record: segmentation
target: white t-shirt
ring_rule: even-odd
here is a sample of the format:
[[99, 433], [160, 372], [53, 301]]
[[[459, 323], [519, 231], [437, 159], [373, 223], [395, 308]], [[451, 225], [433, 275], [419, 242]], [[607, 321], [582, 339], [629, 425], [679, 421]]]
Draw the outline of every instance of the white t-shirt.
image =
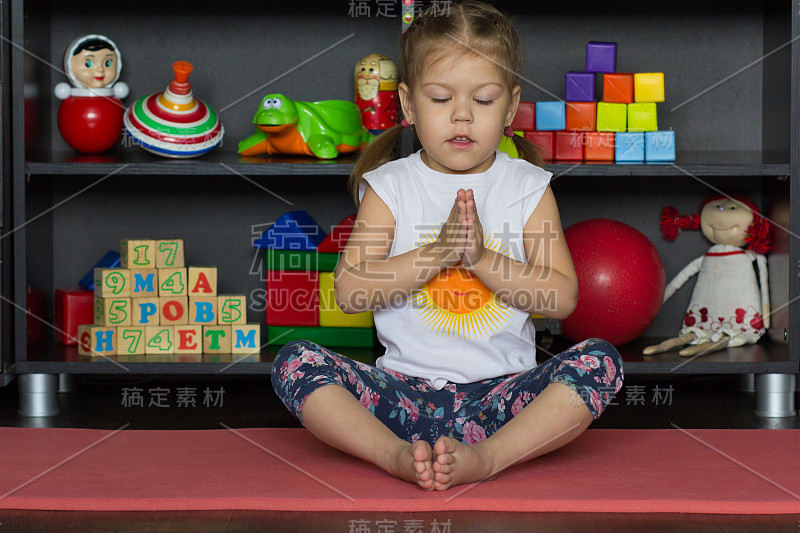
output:
[[[498, 298], [473, 276], [460, 267], [443, 272], [404, 300], [374, 311], [374, 319], [379, 339], [387, 350], [376, 362], [378, 367], [425, 379], [436, 389], [441, 389], [447, 382], [468, 383], [527, 370], [536, 366], [535, 331], [529, 313], [510, 306]], [[486, 247], [526, 263], [522, 237], [524, 226], [543, 196], [552, 174], [521, 159], [512, 158], [498, 150], [493, 164], [486, 172], [473, 174], [445, 174], [429, 168], [421, 159], [420, 152], [388, 163], [364, 175], [366, 181], [389, 208], [395, 220], [395, 231], [389, 257], [402, 254], [434, 241], [451, 210], [458, 190], [472, 188]], [[363, 197], [367, 184], [362, 180], [358, 196]]]

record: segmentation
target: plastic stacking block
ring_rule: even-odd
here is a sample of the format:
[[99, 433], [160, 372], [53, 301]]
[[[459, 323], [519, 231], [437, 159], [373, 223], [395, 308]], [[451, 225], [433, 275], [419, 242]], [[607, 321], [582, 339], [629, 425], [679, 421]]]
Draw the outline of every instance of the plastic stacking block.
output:
[[662, 102], [665, 100], [664, 77], [663, 73], [634, 73], [634, 101], [638, 103], [653, 102]]
[[160, 319], [160, 304], [158, 296], [151, 298], [136, 298], [131, 300], [131, 326], [156, 326], [161, 324]]
[[535, 111], [536, 107], [534, 102], [520, 102], [517, 109], [517, 112], [511, 124], [512, 129], [516, 131], [532, 131], [536, 129], [535, 116]]
[[119, 268], [121, 264], [121, 253], [111, 250], [109, 250], [81, 279], [79, 282], [79, 287], [92, 291], [94, 290], [94, 272], [96, 268]]
[[361, 347], [365, 348], [374, 346], [374, 328], [343, 328], [313, 327], [288, 327], [267, 325], [267, 343], [271, 345], [281, 345], [296, 340], [305, 339], [324, 346], [349, 347], [357, 348]]
[[217, 323], [221, 325], [231, 325], [246, 324], [247, 303], [245, 295], [218, 295], [218, 312]]
[[319, 300], [318, 295], [319, 273], [315, 272], [285, 271], [267, 271], [266, 290], [266, 323], [272, 325], [297, 326], [319, 326]]
[[642, 132], [621, 132], [616, 134], [615, 139], [615, 162], [642, 162], [645, 158], [645, 134]]
[[317, 247], [317, 252], [337, 254], [343, 252], [355, 224], [356, 215], [352, 214], [345, 217]]
[[121, 242], [121, 267], [130, 269], [143, 268], [149, 269], [156, 268], [156, 249], [155, 240], [145, 240], [123, 239]]
[[627, 128], [627, 104], [618, 103], [597, 102], [597, 131], [612, 132], [624, 132]]
[[217, 296], [217, 267], [190, 266], [187, 270], [187, 277], [188, 283], [187, 294], [189, 297], [196, 296]]
[[294, 211], [285, 213], [268, 229], [261, 236], [254, 244], [255, 248], [267, 249], [272, 248], [292, 250], [315, 250], [327, 235], [306, 211]]
[[179, 325], [174, 327], [174, 338], [175, 344], [174, 353], [179, 354], [201, 354], [203, 346], [203, 325]]
[[574, 102], [568, 101], [566, 104], [566, 130], [593, 131], [596, 129], [596, 103], [592, 102]]
[[627, 122], [627, 130], [631, 132], [656, 131], [658, 129], [657, 124], [657, 107], [655, 103], [632, 103], [627, 105], [628, 109]]
[[555, 133], [555, 161], [582, 161], [584, 157], [583, 154], [583, 132], [559, 131]]
[[[271, 249], [265, 250], [266, 264], [266, 269], [271, 270], [334, 271], [340, 257], [340, 253], [325, 253]], [[321, 248], [325, 243], [320, 245]]]
[[368, 311], [352, 314], [344, 313], [339, 307], [335, 299], [334, 276], [332, 272], [320, 273], [319, 280], [319, 303], [320, 307], [319, 316], [319, 325], [323, 327], [372, 327], [374, 324], [372, 311]]
[[587, 161], [614, 161], [615, 157], [615, 133], [611, 132], [584, 132], [584, 159]]
[[596, 42], [592, 41], [587, 43], [586, 50], [586, 60], [585, 71], [593, 73], [612, 73], [616, 71], [616, 61], [617, 43], [611, 42]]
[[603, 76], [603, 90], [602, 101], [609, 103], [630, 103], [634, 101], [634, 77], [632, 73], [605, 73]]
[[116, 354], [116, 342], [117, 328], [92, 325], [81, 325], [78, 329], [78, 350], [79, 354], [89, 356], [111, 356]]
[[116, 351], [117, 355], [145, 355], [145, 331], [144, 327], [122, 327], [117, 329], [117, 346]]
[[217, 296], [210, 296], [206, 297], [189, 297], [189, 325], [212, 325], [217, 324], [218, 304], [218, 300]]
[[260, 330], [260, 324], [249, 323], [247, 324], [238, 324], [231, 327], [231, 353], [238, 355], [256, 355], [260, 354], [261, 343]]
[[645, 160], [654, 162], [659, 161], [674, 161], [676, 158], [675, 131], [655, 131], [645, 133]]
[[159, 297], [160, 319], [160, 325], [167, 325], [171, 326], [178, 325], [186, 325], [189, 321], [188, 297], [184, 296], [172, 296], [168, 297]]
[[109, 298], [95, 297], [94, 304], [94, 325], [107, 327], [114, 326], [127, 326], [131, 325], [131, 298], [123, 298], [111, 297]]
[[566, 113], [565, 108], [565, 102], [559, 101], [546, 101], [542, 102], [536, 102], [535, 121], [536, 119], [536, 129], [540, 131], [553, 131], [564, 130], [566, 127], [565, 117]]
[[184, 246], [184, 241], [180, 239], [155, 240], [155, 246], [156, 268], [180, 268], [185, 267]]
[[145, 354], [173, 354], [175, 345], [174, 340], [174, 326], [145, 326]]
[[83, 325], [93, 324], [94, 316], [93, 312], [94, 292], [78, 288], [73, 289], [56, 289], [55, 294], [55, 323], [56, 341], [66, 345], [76, 345], [78, 337], [78, 326]]
[[149, 298], [158, 296], [158, 269], [135, 269], [130, 271], [131, 279], [131, 298]]
[[188, 296], [187, 282], [187, 268], [165, 268], [163, 269], [158, 269], [158, 274], [159, 296]]
[[537, 147], [543, 160], [553, 160], [555, 151], [555, 133], [551, 131], [536, 131], [532, 132], [525, 132], [524, 137]]
[[232, 345], [231, 340], [231, 326], [227, 325], [216, 325], [212, 326], [203, 326], [203, 353], [207, 353], [211, 354], [220, 353], [230, 354]]
[[585, 102], [595, 102], [594, 94], [595, 84], [595, 74], [590, 72], [567, 72], [565, 83], [565, 97], [566, 101]]
[[130, 270], [119, 268], [109, 269], [111, 268], [97, 268], [94, 272], [94, 292], [95, 296], [104, 297], [129, 297], [131, 293], [131, 279]]

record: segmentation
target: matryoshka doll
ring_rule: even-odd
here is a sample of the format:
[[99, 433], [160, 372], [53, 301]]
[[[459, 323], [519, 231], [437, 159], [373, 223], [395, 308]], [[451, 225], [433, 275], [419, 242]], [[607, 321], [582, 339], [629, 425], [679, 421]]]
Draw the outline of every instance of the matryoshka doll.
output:
[[121, 54], [114, 42], [102, 35], [90, 34], [77, 38], [71, 42], [64, 53], [63, 62], [64, 71], [70, 83], [60, 82], [55, 88], [55, 95], [62, 100], [58, 113], [58, 127], [63, 138], [73, 149], [86, 153], [99, 153], [110, 149], [119, 139], [123, 130], [123, 116], [125, 109], [120, 100], [128, 95], [129, 91], [127, 84], [118, 81], [122, 66]]
[[382, 54], [371, 54], [358, 61], [355, 70], [355, 101], [361, 113], [363, 126], [371, 133], [377, 135], [398, 123], [398, 98], [397, 94], [398, 80], [398, 72], [396, 66], [392, 60]]

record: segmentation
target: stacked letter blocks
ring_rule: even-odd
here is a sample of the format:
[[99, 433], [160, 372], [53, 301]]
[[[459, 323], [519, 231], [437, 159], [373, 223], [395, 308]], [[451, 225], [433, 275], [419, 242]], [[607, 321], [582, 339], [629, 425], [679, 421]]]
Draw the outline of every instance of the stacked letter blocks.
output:
[[267, 344], [278, 345], [301, 339], [309, 340], [324, 346], [366, 348], [374, 346], [374, 324], [371, 311], [347, 315], [338, 306], [335, 300], [333, 273], [341, 253], [344, 249], [355, 221], [353, 214], [340, 222], [328, 236], [306, 211], [285, 212], [253, 245], [266, 251], [266, 308]]
[[217, 290], [217, 268], [205, 266], [185, 266], [183, 240], [136, 240], [124, 239], [121, 244], [120, 268], [94, 268], [94, 284], [93, 324], [78, 326], [79, 354], [95, 356], [175, 354], [220, 354], [251, 355], [260, 353], [260, 325], [246, 323], [247, 304], [245, 295], [218, 295]]
[[[583, 72], [566, 72], [565, 101], [521, 102], [512, 127], [517, 134], [525, 137], [538, 147], [544, 160], [579, 161], [654, 162], [675, 160], [675, 131], [659, 131], [657, 125], [657, 112], [656, 103], [664, 101], [664, 73], [628, 73], [616, 72], [616, 43], [588, 42], [586, 49], [586, 66]], [[603, 101], [595, 101], [596, 75], [602, 75]]]

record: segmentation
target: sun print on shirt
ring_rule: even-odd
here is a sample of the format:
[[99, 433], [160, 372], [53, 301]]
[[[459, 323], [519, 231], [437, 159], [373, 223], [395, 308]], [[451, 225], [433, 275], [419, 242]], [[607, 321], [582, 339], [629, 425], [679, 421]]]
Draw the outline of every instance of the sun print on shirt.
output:
[[[513, 315], [508, 305], [501, 300], [472, 273], [463, 267], [457, 265], [443, 270], [426, 284], [412, 293], [409, 300], [417, 312], [419, 318], [430, 331], [441, 336], [472, 339], [487, 338], [510, 323]], [[483, 246], [500, 254], [509, 255], [507, 244], [492, 236], [485, 236]], [[424, 246], [435, 241], [439, 232], [439, 228], [426, 231], [414, 247]]]

